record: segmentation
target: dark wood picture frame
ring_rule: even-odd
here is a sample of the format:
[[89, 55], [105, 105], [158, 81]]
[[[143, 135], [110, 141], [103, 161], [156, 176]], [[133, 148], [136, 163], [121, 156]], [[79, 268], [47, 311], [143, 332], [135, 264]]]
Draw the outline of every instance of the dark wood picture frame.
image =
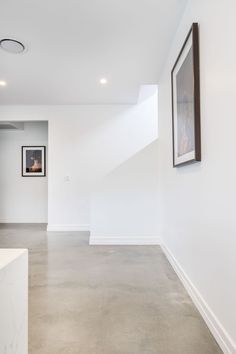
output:
[[[21, 149], [21, 167], [22, 177], [46, 177], [46, 146], [42, 146], [22, 146]], [[41, 149], [42, 151], [42, 160], [43, 158], [42, 172], [26, 172], [25, 169], [25, 159], [24, 154], [27, 149], [31, 150], [36, 149], [34, 150]]]
[[[199, 38], [198, 23], [193, 23], [179, 54], [171, 72], [172, 113], [172, 133], [173, 155], [173, 167], [176, 167], [199, 161], [201, 161], [201, 136], [200, 113], [200, 75], [199, 52]], [[177, 74], [184, 65], [186, 58], [192, 50], [191, 57], [192, 55], [192, 69], [190, 75], [192, 75], [191, 79], [193, 82], [193, 95], [191, 104], [192, 106], [192, 113], [191, 117], [193, 121], [192, 123], [191, 138], [193, 134], [193, 139], [191, 142], [193, 150], [187, 152], [179, 156], [179, 132], [177, 131], [178, 127], [178, 110], [177, 112], [178, 105], [177, 94], [178, 90], [177, 83]], [[189, 45], [191, 48], [187, 52]], [[179, 70], [177, 71], [179, 65], [180, 65]], [[183, 102], [180, 103], [184, 106]], [[181, 64], [181, 60], [184, 60]]]

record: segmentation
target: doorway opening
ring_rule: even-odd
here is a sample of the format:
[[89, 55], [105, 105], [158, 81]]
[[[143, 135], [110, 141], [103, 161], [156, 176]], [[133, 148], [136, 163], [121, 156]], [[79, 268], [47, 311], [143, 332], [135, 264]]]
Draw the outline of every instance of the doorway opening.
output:
[[48, 121], [9, 121], [7, 122], [0, 122], [0, 223], [40, 223], [47, 224], [48, 216], [48, 181], [47, 174], [48, 138]]

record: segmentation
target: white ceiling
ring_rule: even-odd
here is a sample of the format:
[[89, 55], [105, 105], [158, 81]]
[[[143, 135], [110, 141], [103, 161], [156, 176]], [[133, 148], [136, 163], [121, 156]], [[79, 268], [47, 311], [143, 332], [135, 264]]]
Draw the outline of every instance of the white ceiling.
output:
[[[0, 5], [1, 20], [0, 25], [0, 38], [14, 38], [23, 42], [27, 47], [27, 51], [22, 54], [11, 54], [0, 50], [0, 80], [7, 81], [7, 86], [0, 88], [0, 104], [82, 104], [133, 103], [137, 101], [139, 86], [143, 84], [157, 84], [160, 72], [182, 12], [187, 0], [1, 0]], [[101, 86], [99, 82], [100, 77], [105, 77], [109, 80], [106, 86]]]

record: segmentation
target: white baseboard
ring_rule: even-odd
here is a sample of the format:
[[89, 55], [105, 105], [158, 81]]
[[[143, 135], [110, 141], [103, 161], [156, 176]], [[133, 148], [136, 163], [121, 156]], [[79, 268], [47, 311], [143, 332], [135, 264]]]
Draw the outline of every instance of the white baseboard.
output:
[[59, 232], [79, 231], [89, 231], [90, 229], [90, 225], [88, 224], [48, 224], [47, 229], [48, 232], [52, 232], [56, 231]]
[[15, 219], [0, 219], [0, 224], [47, 224], [47, 221], [43, 220], [32, 220], [30, 221], [26, 219], [17, 219], [13, 218]]
[[227, 332], [223, 326], [217, 318], [198, 290], [194, 285], [185, 272], [181, 266], [167, 246], [161, 242], [161, 247], [167, 258], [171, 264], [184, 286], [203, 318], [214, 337], [225, 354], [236, 354], [236, 345], [233, 340]]
[[91, 236], [89, 241], [90, 245], [160, 245], [160, 239], [157, 237], [109, 237], [111, 238], [105, 237], [101, 237]]

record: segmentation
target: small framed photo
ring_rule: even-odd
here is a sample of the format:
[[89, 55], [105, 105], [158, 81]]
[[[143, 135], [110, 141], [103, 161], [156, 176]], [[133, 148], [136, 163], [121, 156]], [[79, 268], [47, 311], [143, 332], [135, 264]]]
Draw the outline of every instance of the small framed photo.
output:
[[46, 176], [46, 147], [44, 146], [22, 146], [22, 176], [25, 177], [42, 177]]
[[201, 143], [200, 120], [200, 96], [199, 51], [198, 23], [193, 23], [182, 48], [171, 72], [172, 94], [172, 122], [173, 144], [173, 166], [175, 167], [194, 162], [201, 161]]

